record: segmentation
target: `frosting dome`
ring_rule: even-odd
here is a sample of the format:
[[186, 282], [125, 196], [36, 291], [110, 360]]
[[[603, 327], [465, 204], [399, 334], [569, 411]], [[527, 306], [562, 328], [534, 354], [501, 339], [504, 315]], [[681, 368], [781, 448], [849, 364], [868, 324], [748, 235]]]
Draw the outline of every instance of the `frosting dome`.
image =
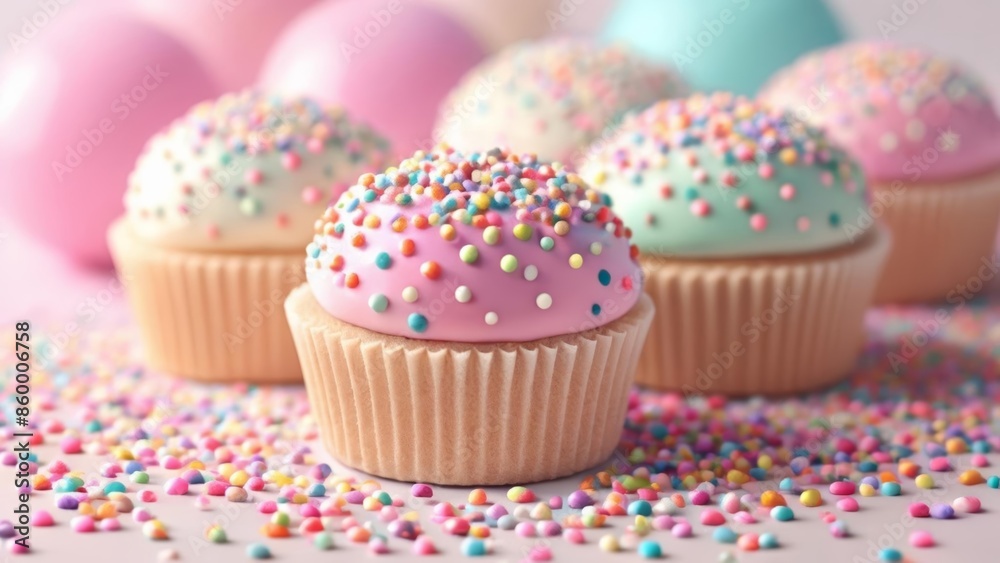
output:
[[382, 167], [388, 144], [365, 126], [352, 122], [339, 108], [324, 106], [307, 98], [281, 98], [250, 90], [199, 104], [148, 142], [129, 180], [124, 200], [130, 226], [137, 235], [163, 246], [201, 250], [288, 250], [308, 242], [316, 216], [362, 172]]
[[612, 196], [617, 212], [633, 230], [633, 242], [646, 253], [687, 257], [742, 257], [783, 255], [820, 250], [849, 243], [863, 231], [856, 219], [865, 206], [864, 182], [857, 165], [838, 149], [830, 145], [821, 133], [788, 116], [741, 97], [720, 93], [661, 102], [626, 121], [619, 136], [585, 162], [580, 175]]
[[850, 152], [861, 163], [869, 179], [923, 181], [952, 179], [981, 172], [1000, 164], [1000, 122], [985, 89], [977, 80], [956, 64], [917, 49], [884, 43], [853, 43], [806, 55], [772, 79], [760, 97], [767, 103], [785, 108], [816, 125], [826, 128], [831, 138]]
[[535, 153], [542, 159], [571, 163], [579, 160], [590, 143], [602, 135], [605, 128], [630, 110], [643, 108], [658, 100], [683, 93], [684, 89], [679, 80], [670, 70], [646, 60], [620, 46], [601, 46], [578, 40], [558, 39], [512, 46], [472, 69], [443, 104], [434, 135], [440, 140], [466, 152], [497, 146], [508, 146], [520, 151]]
[[443, 146], [430, 153], [420, 152], [382, 174], [364, 174], [317, 222], [315, 241], [307, 247], [306, 271], [309, 284], [320, 305], [338, 319], [385, 334], [424, 339], [466, 342], [521, 342], [587, 330], [620, 318], [636, 303], [641, 291], [641, 272], [629, 241], [629, 232], [610, 209], [606, 196], [586, 186], [579, 177], [557, 164], [544, 164], [531, 155], [518, 156], [496, 149], [464, 156]]

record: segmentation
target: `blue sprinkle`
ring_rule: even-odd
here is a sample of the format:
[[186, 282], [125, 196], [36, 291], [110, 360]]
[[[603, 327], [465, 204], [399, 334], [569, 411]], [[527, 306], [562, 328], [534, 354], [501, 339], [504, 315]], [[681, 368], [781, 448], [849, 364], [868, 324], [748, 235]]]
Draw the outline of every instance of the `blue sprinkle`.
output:
[[758, 544], [761, 549], [770, 549], [777, 548], [779, 544], [777, 539], [775, 535], [771, 533], [761, 533], [758, 539]]
[[644, 516], [648, 516], [652, 515], [652, 507], [649, 502], [642, 500], [637, 500], [629, 503], [627, 510], [628, 515], [635, 516], [639, 515]]
[[392, 264], [392, 259], [388, 253], [384, 252], [380, 252], [380, 253], [376, 255], [375, 262], [376, 266], [380, 269], [385, 270], [389, 268]]
[[653, 540], [644, 540], [639, 545], [637, 549], [639, 555], [645, 559], [660, 559], [663, 555], [661, 547], [659, 543]]
[[422, 333], [427, 330], [428, 322], [424, 315], [417, 313], [411, 313], [408, 318], [408, 325], [414, 332]]
[[886, 549], [882, 549], [879, 553], [879, 560], [887, 562], [895, 562], [902, 561], [903, 559], [902, 553], [898, 550], [894, 548], [888, 548]]
[[611, 277], [610, 273], [606, 270], [603, 269], [599, 271], [598, 276], [599, 282], [604, 286], [608, 286], [611, 282]]
[[739, 535], [729, 527], [723, 526], [716, 528], [713, 532], [713, 539], [719, 543], [730, 544], [735, 543], [738, 539]]
[[601, 312], [601, 308], [599, 304], [593, 304], [591, 308], [591, 311], [594, 316], [598, 316]]
[[881, 485], [880, 491], [883, 496], [899, 496], [901, 493], [901, 487], [898, 483], [894, 482], [886, 482]]
[[471, 537], [466, 537], [461, 544], [461, 550], [463, 554], [468, 557], [472, 557], [483, 556], [487, 554], [485, 542], [480, 539]]

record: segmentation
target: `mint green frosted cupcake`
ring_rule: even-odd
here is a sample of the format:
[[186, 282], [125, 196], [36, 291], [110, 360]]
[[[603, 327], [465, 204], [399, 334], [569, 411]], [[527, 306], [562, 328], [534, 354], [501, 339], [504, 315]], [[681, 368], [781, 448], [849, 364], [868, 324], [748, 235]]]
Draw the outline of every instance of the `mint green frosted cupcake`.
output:
[[862, 321], [890, 243], [886, 233], [860, 219], [866, 206], [865, 181], [856, 163], [815, 129], [747, 99], [720, 93], [662, 102], [629, 120], [615, 139], [596, 149], [581, 169], [583, 178], [610, 194], [642, 255], [647, 291], [653, 298], [658, 312], [639, 366], [638, 381], [646, 386], [697, 393], [753, 394], [790, 392], [827, 385], [849, 371], [863, 337]]

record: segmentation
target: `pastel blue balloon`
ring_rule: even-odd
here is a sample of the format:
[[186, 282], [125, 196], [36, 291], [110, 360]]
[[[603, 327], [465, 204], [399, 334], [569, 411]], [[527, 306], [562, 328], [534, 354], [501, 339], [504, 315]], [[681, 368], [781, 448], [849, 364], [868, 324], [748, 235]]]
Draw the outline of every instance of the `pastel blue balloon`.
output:
[[619, 0], [602, 33], [603, 40], [625, 43], [654, 60], [672, 64], [695, 90], [707, 91], [724, 90], [753, 96], [774, 72], [792, 62], [803, 53], [839, 42], [844, 37], [838, 21], [822, 0]]

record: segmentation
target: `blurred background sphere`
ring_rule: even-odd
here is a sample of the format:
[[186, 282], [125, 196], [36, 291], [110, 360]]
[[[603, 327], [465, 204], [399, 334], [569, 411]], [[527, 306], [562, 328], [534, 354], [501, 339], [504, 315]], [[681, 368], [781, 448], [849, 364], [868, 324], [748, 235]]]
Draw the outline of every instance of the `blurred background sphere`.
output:
[[240, 90], [254, 82], [261, 63], [270, 46], [288, 22], [309, 6], [315, 4], [316, 0], [130, 0], [136, 12], [180, 41], [197, 56], [223, 89], [230, 91]]
[[266, 59], [259, 82], [263, 88], [286, 94], [308, 95], [327, 102], [343, 105], [352, 116], [367, 123], [390, 139], [397, 156], [430, 145], [432, 126], [442, 99], [465, 72], [485, 56], [485, 48], [455, 20], [427, 2], [415, 0], [325, 1], [306, 11], [285, 30]]
[[77, 263], [98, 266], [111, 265], [105, 241], [106, 227], [123, 211], [122, 198], [128, 176], [147, 138], [196, 103], [219, 94], [217, 85], [193, 53], [164, 32], [119, 8], [87, 6], [67, 8], [18, 51], [7, 53], [0, 65], [0, 148], [0, 167], [6, 175], [0, 190], [4, 215], [25, 231]]
[[711, 91], [726, 90], [753, 96], [771, 74], [808, 51], [839, 42], [843, 37], [840, 25], [834, 15], [822, 0], [723, 0], [717, 1], [619, 0], [601, 34], [605, 40], [623, 42], [652, 58], [673, 65], [695, 90]]

